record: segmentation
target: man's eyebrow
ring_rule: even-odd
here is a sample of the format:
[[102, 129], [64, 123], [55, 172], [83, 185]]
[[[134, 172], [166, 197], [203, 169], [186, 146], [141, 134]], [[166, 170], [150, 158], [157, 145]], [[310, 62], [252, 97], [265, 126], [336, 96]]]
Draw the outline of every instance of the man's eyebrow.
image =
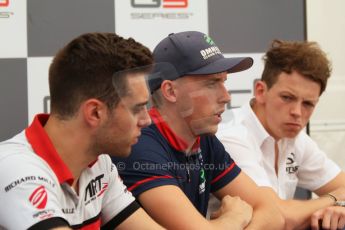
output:
[[206, 82], [209, 83], [223, 82], [224, 80], [221, 78], [214, 78], [212, 79], [207, 79]]
[[318, 97], [317, 99], [307, 98], [303, 98], [304, 103], [305, 102], [316, 103], [319, 101]]
[[144, 106], [148, 104], [148, 100], [146, 100], [146, 101], [135, 104], [134, 107], [139, 107]]
[[282, 91], [281, 90], [280, 95], [284, 94], [288, 94], [289, 96], [296, 97], [297, 99], [297, 95], [294, 93], [290, 91]]
[[[316, 98], [311, 97], [309, 98], [302, 98], [303, 101], [306, 101], [316, 103], [320, 100], [319, 99], [318, 97]], [[289, 96], [291, 96], [295, 98], [299, 98], [298, 97], [295, 93], [288, 91], [282, 91], [281, 94], [289, 94]]]

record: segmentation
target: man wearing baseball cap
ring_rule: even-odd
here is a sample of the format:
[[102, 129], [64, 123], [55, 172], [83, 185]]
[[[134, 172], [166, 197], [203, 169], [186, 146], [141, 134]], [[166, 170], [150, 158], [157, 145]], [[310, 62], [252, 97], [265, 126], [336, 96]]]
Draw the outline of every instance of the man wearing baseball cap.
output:
[[[149, 82], [154, 107], [149, 112], [153, 123], [148, 127], [143, 129], [137, 144], [133, 146], [132, 153], [127, 159], [113, 158], [119, 169], [119, 173], [130, 191], [134, 194], [146, 211], [160, 224], [169, 229], [219, 229], [223, 228], [238, 229], [283, 229], [284, 221], [275, 205], [262, 194], [264, 194], [249, 177], [244, 174], [231, 158], [215, 135], [219, 123], [226, 104], [231, 100], [224, 84], [228, 74], [245, 70], [252, 66], [253, 61], [250, 57], [238, 58], [225, 58], [211, 38], [200, 32], [189, 31], [169, 35], [156, 46], [153, 53], [156, 67]], [[222, 201], [222, 206], [213, 216], [213, 220], [209, 221], [205, 219], [209, 197], [211, 192]]]

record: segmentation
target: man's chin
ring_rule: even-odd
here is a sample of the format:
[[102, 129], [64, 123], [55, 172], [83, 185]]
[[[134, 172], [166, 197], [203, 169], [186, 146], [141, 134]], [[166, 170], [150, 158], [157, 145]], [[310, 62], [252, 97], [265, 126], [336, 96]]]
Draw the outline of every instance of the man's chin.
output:
[[287, 138], [294, 138], [300, 133], [300, 129], [299, 131], [294, 130], [296, 131], [288, 131], [284, 133], [284, 137]]
[[125, 148], [122, 150], [118, 150], [116, 153], [112, 154], [111, 155], [115, 157], [125, 158], [129, 156], [131, 152], [131, 147], [127, 148], [125, 150]]
[[210, 127], [205, 127], [199, 128], [193, 127], [192, 129], [195, 136], [210, 135], [215, 135], [217, 131], [218, 127], [218, 126], [213, 127], [209, 126]]

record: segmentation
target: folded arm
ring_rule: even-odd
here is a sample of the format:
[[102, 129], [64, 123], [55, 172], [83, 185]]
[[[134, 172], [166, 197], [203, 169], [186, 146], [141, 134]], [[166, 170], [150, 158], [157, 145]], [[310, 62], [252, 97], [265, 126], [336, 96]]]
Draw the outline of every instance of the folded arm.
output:
[[275, 202], [270, 199], [270, 196], [267, 196], [265, 190], [257, 186], [245, 173], [241, 172], [233, 181], [221, 189], [214, 193], [219, 199], [227, 195], [238, 196], [245, 201], [250, 204], [253, 208], [253, 217], [250, 223], [246, 229], [270, 229], [275, 230], [284, 228], [284, 220], [278, 207]]
[[[286, 229], [304, 229], [309, 226], [314, 226], [318, 225], [319, 221], [324, 222], [323, 226], [330, 226], [332, 222], [341, 222], [340, 225], [342, 225], [342, 219], [338, 216], [342, 216], [342, 212], [345, 208], [341, 207], [333, 207], [334, 200], [331, 196], [325, 195], [329, 193], [336, 197], [339, 200], [345, 200], [345, 174], [342, 172], [331, 181], [314, 192], [321, 197], [310, 200], [284, 200], [280, 199], [272, 189], [266, 187], [266, 194], [270, 196], [272, 200], [273, 200], [279, 204], [280, 209], [284, 216], [286, 223]], [[325, 216], [327, 218], [322, 218]]]
[[168, 229], [227, 229], [231, 226], [231, 229], [243, 229], [249, 221], [251, 217], [251, 207], [247, 204], [239, 199], [228, 196], [222, 201], [222, 205], [215, 219], [211, 220], [207, 220], [204, 216], [202, 216], [185, 195], [179, 187], [172, 185], [166, 185], [153, 188], [146, 191], [139, 195], [139, 200], [144, 208], [153, 219], [163, 226]]

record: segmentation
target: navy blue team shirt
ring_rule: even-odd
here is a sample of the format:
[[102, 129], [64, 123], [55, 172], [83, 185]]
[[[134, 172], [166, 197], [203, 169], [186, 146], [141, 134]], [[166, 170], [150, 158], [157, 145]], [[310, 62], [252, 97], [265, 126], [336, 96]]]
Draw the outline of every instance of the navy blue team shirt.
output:
[[191, 153], [186, 154], [183, 150], [185, 150], [187, 146], [186, 142], [173, 133], [172, 131], [162, 118], [157, 109], [152, 108], [149, 112], [153, 122], [150, 126], [142, 129], [142, 134], [139, 139], [137, 144], [133, 146], [131, 154], [128, 158], [123, 158], [113, 157], [112, 159], [118, 169], [120, 175], [128, 189], [136, 197], [148, 190], [159, 186], [170, 185], [178, 186], [185, 194], [201, 214], [206, 216], [209, 198], [209, 194], [219, 190], [233, 180], [240, 173], [240, 169], [231, 158], [215, 135], [202, 136], [198, 138], [192, 149]]

